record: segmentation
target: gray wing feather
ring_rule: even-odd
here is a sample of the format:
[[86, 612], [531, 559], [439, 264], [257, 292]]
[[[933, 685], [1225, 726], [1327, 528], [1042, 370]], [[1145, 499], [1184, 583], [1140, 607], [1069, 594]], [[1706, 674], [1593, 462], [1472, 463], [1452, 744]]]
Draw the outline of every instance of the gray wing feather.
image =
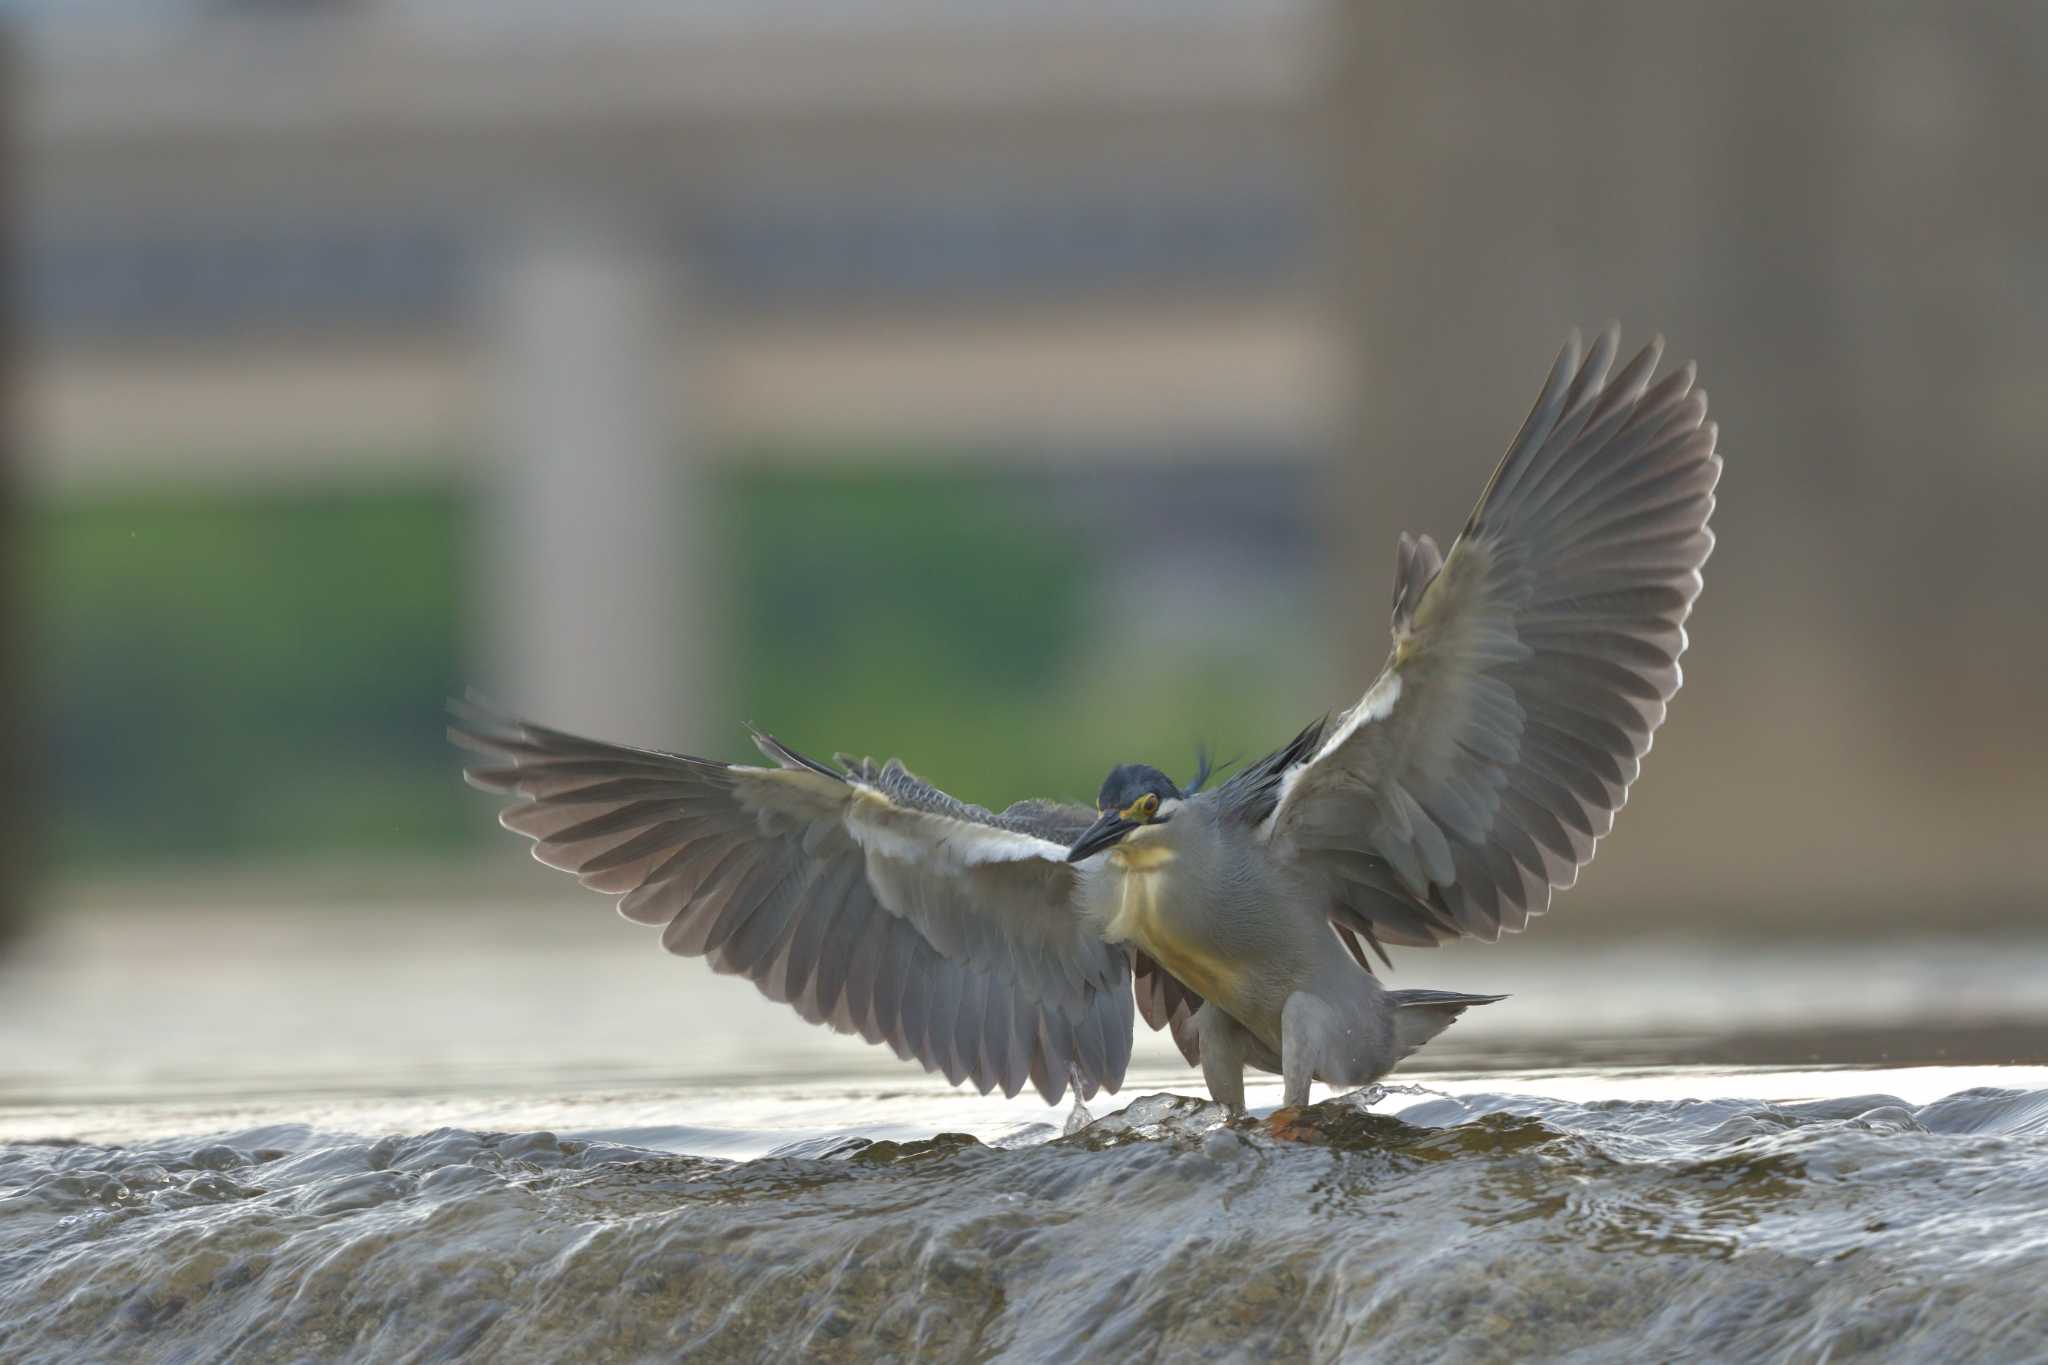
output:
[[1193, 1025], [1194, 1016], [1204, 1003], [1202, 997], [1169, 973], [1155, 961], [1132, 947], [1129, 951], [1132, 965], [1134, 993], [1140, 1017], [1154, 1030], [1167, 1029], [1190, 1067], [1200, 1065], [1199, 1041]]
[[534, 857], [619, 900], [624, 916], [661, 929], [663, 947], [751, 981], [810, 1021], [884, 1045], [949, 1077], [1013, 1095], [1029, 1082], [1055, 1104], [1077, 1070], [1085, 1096], [1119, 1087], [1128, 1063], [1133, 1004], [1127, 959], [1086, 928], [1072, 907], [1073, 874], [1062, 853], [1092, 817], [1080, 809], [1030, 801], [998, 814], [954, 800], [892, 762], [851, 762], [844, 774], [757, 734], [777, 768], [756, 768], [596, 742], [458, 703], [450, 738], [489, 759], [465, 771], [472, 786], [515, 798], [500, 823], [534, 840]]
[[1306, 757], [1281, 771], [1274, 810], [1263, 827], [1276, 846], [1328, 873], [1334, 923], [1373, 942], [1425, 945], [1462, 934], [1492, 939], [1547, 908], [1554, 889], [1570, 886], [1611, 827], [1680, 682], [1685, 620], [1700, 590], [1721, 461], [1691, 364], [1651, 383], [1662, 348], [1655, 341], [1610, 377], [1619, 335], [1610, 327], [1581, 364], [1576, 337], [1561, 353], [1530, 416], [1506, 453], [1448, 558], [1425, 537], [1401, 538], [1393, 610], [1394, 652], [1373, 687]]

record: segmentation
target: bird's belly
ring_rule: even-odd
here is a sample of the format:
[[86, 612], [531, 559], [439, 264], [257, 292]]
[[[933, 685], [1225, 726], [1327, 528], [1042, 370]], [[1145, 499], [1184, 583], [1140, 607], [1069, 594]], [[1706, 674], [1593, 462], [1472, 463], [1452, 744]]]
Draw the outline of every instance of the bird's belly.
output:
[[1111, 942], [1128, 942], [1142, 950], [1174, 977], [1200, 995], [1229, 1010], [1239, 996], [1244, 974], [1242, 969], [1205, 937], [1176, 900], [1169, 859], [1151, 860], [1125, 859], [1118, 871], [1106, 936]]

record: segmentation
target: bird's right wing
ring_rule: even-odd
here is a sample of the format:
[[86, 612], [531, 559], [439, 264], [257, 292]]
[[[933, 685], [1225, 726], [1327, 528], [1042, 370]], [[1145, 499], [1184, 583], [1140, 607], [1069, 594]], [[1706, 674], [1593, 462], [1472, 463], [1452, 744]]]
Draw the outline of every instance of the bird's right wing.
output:
[[1547, 908], [1554, 888], [1569, 887], [1611, 826], [1679, 684], [1684, 630], [1714, 538], [1707, 527], [1722, 462], [1690, 364], [1651, 384], [1662, 346], [1653, 342], [1610, 379], [1618, 337], [1610, 328], [1580, 365], [1576, 337], [1559, 357], [1536, 407], [1501, 462], [1447, 559], [1425, 538], [1402, 537], [1395, 594], [1392, 656], [1365, 696], [1326, 731], [1312, 726], [1290, 749], [1251, 770], [1270, 810], [1252, 810], [1275, 852], [1327, 874], [1337, 927], [1376, 941], [1424, 945], [1463, 934], [1491, 939]]
[[1087, 928], [1071, 903], [1076, 876], [1065, 855], [1092, 813], [1028, 802], [999, 815], [960, 803], [892, 763], [853, 762], [842, 772], [758, 736], [775, 767], [754, 767], [601, 743], [458, 703], [450, 738], [487, 758], [464, 772], [471, 785], [515, 799], [500, 822], [535, 841], [534, 857], [614, 896], [626, 918], [663, 928], [663, 945], [676, 954], [705, 957], [716, 971], [748, 976], [767, 997], [790, 1004], [805, 1018], [889, 1047], [950, 1079], [1015, 1096], [1027, 1081], [1056, 1104], [1075, 1071], [1084, 1096], [1120, 1086], [1131, 1050], [1133, 1001], [1127, 957]]

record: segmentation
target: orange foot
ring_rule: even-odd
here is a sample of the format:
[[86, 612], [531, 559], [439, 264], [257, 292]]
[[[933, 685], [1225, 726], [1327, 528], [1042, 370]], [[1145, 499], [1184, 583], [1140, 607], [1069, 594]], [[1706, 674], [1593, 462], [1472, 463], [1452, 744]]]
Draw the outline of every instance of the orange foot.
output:
[[1305, 1111], [1302, 1107], [1287, 1106], [1275, 1110], [1265, 1121], [1266, 1130], [1271, 1137], [1277, 1140], [1314, 1144], [1319, 1144], [1327, 1140], [1321, 1130], [1305, 1118]]

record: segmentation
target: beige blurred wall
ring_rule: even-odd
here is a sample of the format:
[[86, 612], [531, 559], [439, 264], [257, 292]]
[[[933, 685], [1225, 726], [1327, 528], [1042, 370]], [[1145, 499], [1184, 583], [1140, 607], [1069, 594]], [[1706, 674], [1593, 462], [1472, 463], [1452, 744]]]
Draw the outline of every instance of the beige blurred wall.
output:
[[1486, 469], [1521, 419], [1566, 328], [1620, 318], [1630, 342], [1661, 328], [1676, 360], [1697, 356], [1727, 459], [1706, 590], [1693, 621], [1685, 686], [1617, 832], [1571, 903], [1587, 916], [1649, 898], [1793, 925], [1821, 911], [1850, 910], [1934, 928], [1995, 913], [2039, 914], [2048, 876], [2048, 728], [2041, 522], [2048, 500], [2048, 193], [2038, 137], [2048, 125], [2048, 8], [2005, 5], [1498, 3], [1451, 1], [1342, 6], [1342, 62], [1330, 109], [1338, 288], [1350, 335], [1354, 454], [1332, 470], [1333, 596], [1362, 595], [1334, 618], [1359, 669], [1385, 650], [1383, 597], [1400, 529], [1455, 532]]
[[[899, 444], [944, 453], [1020, 444], [1056, 459], [1105, 450], [1127, 458], [1168, 459], [1225, 435], [1305, 455], [1326, 445], [1345, 382], [1336, 326], [1321, 302], [1304, 291], [1178, 291], [1149, 298], [1010, 303], [971, 310], [870, 309], [834, 315], [704, 317], [702, 335], [662, 360], [675, 395], [692, 395], [700, 440], [714, 457], [767, 445], [808, 459]], [[478, 448], [488, 380], [475, 337], [357, 337], [167, 346], [54, 346], [29, 357], [23, 373], [24, 475], [37, 489], [94, 488], [134, 481], [247, 481], [262, 486], [444, 476]]]

